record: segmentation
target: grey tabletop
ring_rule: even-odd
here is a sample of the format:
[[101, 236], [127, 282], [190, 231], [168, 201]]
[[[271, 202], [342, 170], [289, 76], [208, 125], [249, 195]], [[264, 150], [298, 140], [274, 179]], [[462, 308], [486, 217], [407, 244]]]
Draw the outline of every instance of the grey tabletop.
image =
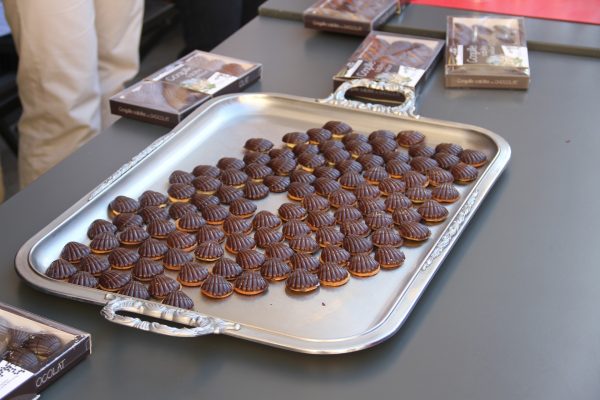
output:
[[[324, 398], [363, 399], [367, 398], [448, 399], [597, 399], [600, 392], [600, 319], [596, 308], [600, 301], [600, 247], [594, 246], [600, 215], [594, 210], [600, 194], [597, 161], [599, 147], [600, 59], [531, 52], [532, 82], [529, 91], [448, 90], [443, 87], [443, 73], [440, 65], [420, 97], [418, 113], [430, 117], [479, 125], [502, 135], [512, 145], [512, 162], [486, 198], [401, 330], [387, 341], [367, 350], [340, 356], [310, 356], [272, 348], [224, 336], [209, 336], [196, 339], [174, 339], [114, 325], [100, 317], [98, 306], [79, 303], [41, 293], [22, 283], [14, 271], [14, 255], [23, 243], [167, 129], [122, 119], [23, 191], [0, 207], [0, 300], [87, 331], [93, 334], [93, 355], [46, 390], [42, 396], [47, 399], [168, 398]], [[316, 98], [326, 97], [331, 87], [331, 77], [361, 41], [357, 38], [305, 30], [300, 23], [259, 17], [217, 48], [216, 52], [265, 63], [262, 81], [249, 88], [253, 91], [280, 92]]]

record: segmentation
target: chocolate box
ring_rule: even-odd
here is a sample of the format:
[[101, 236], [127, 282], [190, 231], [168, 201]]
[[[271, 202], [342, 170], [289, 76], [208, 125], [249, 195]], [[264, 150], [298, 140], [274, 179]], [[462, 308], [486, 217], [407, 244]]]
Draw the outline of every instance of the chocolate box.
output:
[[530, 81], [530, 71], [528, 57], [528, 52], [524, 29], [524, 19], [520, 17], [448, 17], [445, 59], [445, 86], [451, 88], [492, 88], [527, 89]]
[[351, 34], [364, 36], [384, 23], [395, 13], [399, 13], [408, 2], [408, 0], [320, 0], [304, 11], [303, 18], [305, 27], [320, 30]]
[[[347, 63], [333, 78], [335, 90], [342, 82], [354, 79], [362, 79], [381, 80], [398, 83], [414, 89], [418, 94], [429, 77], [437, 62], [441, 57], [441, 51], [444, 45], [443, 40], [380, 32], [375, 31], [369, 34], [349, 59]], [[405, 100], [398, 93], [392, 93], [376, 92], [369, 89], [355, 88], [350, 91], [349, 96], [361, 100], [373, 100], [381, 102], [397, 102]]]
[[37, 399], [38, 394], [81, 361], [91, 353], [91, 338], [89, 334], [19, 309], [0, 303], [0, 399], [18, 398], [23, 399]]
[[200, 105], [214, 96], [241, 91], [252, 83], [259, 79], [261, 74], [261, 65], [259, 64], [196, 50], [110, 98], [111, 113], [118, 115], [173, 128], [176, 125]]

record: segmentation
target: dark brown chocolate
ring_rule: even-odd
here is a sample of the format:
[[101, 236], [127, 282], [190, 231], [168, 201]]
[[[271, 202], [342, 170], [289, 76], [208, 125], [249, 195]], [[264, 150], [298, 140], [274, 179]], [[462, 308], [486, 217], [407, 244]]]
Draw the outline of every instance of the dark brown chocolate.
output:
[[81, 243], [77, 242], [68, 242], [62, 249], [59, 257], [73, 264], [78, 264], [83, 258], [91, 253], [89, 247]]
[[244, 295], [257, 295], [264, 292], [268, 289], [268, 283], [258, 271], [253, 271], [249, 270], [244, 272], [234, 281], [234, 290], [238, 293]]
[[149, 300], [151, 296], [147, 288], [143, 283], [132, 281], [126, 285], [119, 290], [118, 294], [137, 298], [145, 300]]
[[138, 252], [142, 258], [147, 258], [151, 259], [158, 260], [162, 259], [169, 248], [164, 241], [152, 238], [149, 238], [140, 245]]
[[132, 277], [137, 280], [144, 282], [149, 281], [158, 275], [164, 273], [164, 267], [159, 261], [142, 258], [136, 262], [132, 271]]

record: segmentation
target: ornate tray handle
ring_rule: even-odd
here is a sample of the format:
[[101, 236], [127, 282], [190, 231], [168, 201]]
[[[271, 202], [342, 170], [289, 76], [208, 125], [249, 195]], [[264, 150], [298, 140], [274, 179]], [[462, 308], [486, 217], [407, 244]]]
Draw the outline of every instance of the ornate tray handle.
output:
[[[142, 300], [119, 296], [112, 294], [107, 294], [106, 299], [110, 301], [101, 309], [101, 315], [109, 321], [134, 328], [170, 336], [181, 337], [193, 337], [221, 333], [225, 330], [240, 330], [240, 324], [226, 321], [216, 318], [203, 315], [193, 311], [189, 311], [167, 306], [160, 304]], [[144, 321], [139, 318], [120, 315], [118, 311], [125, 311], [175, 322], [182, 324], [191, 326], [193, 328], [178, 328], [155, 322]]]
[[[415, 113], [415, 106], [416, 96], [413, 89], [395, 82], [375, 81], [368, 79], [358, 79], [342, 83], [328, 98], [316, 100], [321, 103], [335, 105], [349, 108], [373, 111], [385, 114], [408, 116], [415, 118], [420, 118]], [[366, 88], [374, 90], [392, 92], [399, 92], [404, 96], [405, 100], [403, 103], [397, 106], [388, 106], [380, 104], [370, 103], [347, 99], [346, 94], [348, 90], [360, 87]]]

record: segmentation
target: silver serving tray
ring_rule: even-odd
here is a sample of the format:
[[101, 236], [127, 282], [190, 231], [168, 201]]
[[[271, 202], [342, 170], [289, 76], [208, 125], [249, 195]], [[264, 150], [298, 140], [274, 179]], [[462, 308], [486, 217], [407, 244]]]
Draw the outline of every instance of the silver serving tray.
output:
[[[23, 279], [42, 291], [76, 300], [103, 305], [102, 315], [111, 321], [149, 331], [176, 336], [197, 336], [212, 333], [220, 333], [290, 350], [315, 354], [347, 353], [367, 348], [383, 341], [398, 331], [474, 213], [510, 159], [510, 148], [506, 141], [490, 131], [473, 126], [401, 114], [410, 113], [414, 98], [408, 93], [408, 107], [390, 108], [345, 100], [344, 93], [349, 87], [382, 85], [362, 82], [344, 84], [329, 99], [319, 100], [279, 94], [236, 94], [217, 98], [202, 106], [171, 132], [157, 140], [25, 243], [16, 255], [16, 270]], [[412, 129], [424, 132], [429, 143], [454, 142], [465, 147], [484, 151], [490, 160], [480, 171], [478, 179], [473, 183], [459, 187], [462, 196], [458, 202], [449, 206], [450, 216], [443, 224], [431, 225], [432, 237], [420, 247], [403, 247], [406, 257], [405, 265], [395, 270], [384, 270], [370, 278], [352, 278], [345, 286], [337, 288], [320, 287], [316, 292], [304, 295], [292, 295], [286, 292], [284, 283], [271, 284], [266, 294], [257, 296], [234, 295], [222, 301], [207, 300], [196, 287], [182, 289], [195, 301], [195, 310], [189, 311], [82, 287], [47, 278], [44, 273], [49, 264], [58, 257], [64, 244], [72, 240], [87, 243], [86, 228], [96, 218], [107, 218], [107, 205], [117, 194], [136, 198], [146, 189], [166, 192], [169, 173], [176, 169], [191, 170], [196, 164], [210, 164], [225, 156], [242, 156], [243, 143], [250, 137], [266, 137], [278, 144], [283, 133], [319, 126], [329, 120], [345, 120], [357, 131], [367, 133], [377, 129], [401, 130]], [[191, 328], [179, 328], [122, 315], [118, 311], [127, 311], [184, 324]], [[276, 211], [279, 204], [288, 201], [284, 194], [272, 195], [257, 203], [260, 209]]]

